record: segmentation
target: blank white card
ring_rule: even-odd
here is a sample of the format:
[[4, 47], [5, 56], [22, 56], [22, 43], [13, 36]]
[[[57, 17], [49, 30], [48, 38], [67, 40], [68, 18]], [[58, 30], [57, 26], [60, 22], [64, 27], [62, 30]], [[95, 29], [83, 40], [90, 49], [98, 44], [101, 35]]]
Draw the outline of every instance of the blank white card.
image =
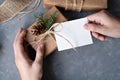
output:
[[83, 18], [75, 20], [74, 20], [61, 23], [56, 27], [54, 29], [55, 33], [56, 31], [55, 37], [57, 44], [58, 48], [58, 52], [59, 51], [65, 50], [73, 48], [72, 46], [74, 46], [74, 48], [77, 47], [83, 46], [91, 44], [93, 44], [93, 43], [90, 31], [86, 30], [85, 30], [83, 26], [87, 23], [88, 23], [88, 22], [87, 18]]

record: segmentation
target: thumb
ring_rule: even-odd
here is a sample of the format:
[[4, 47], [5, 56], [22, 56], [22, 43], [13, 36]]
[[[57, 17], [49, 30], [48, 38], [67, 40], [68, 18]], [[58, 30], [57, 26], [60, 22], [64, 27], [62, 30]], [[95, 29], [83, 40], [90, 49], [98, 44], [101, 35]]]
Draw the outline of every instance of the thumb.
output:
[[42, 43], [37, 49], [36, 55], [35, 62], [39, 63], [43, 60], [44, 50], [44, 45]]
[[104, 30], [105, 26], [97, 24], [91, 23], [87, 23], [89, 24], [85, 24], [84, 27], [84, 28], [93, 32], [98, 32], [96, 33], [104, 34], [105, 32], [105, 28]]

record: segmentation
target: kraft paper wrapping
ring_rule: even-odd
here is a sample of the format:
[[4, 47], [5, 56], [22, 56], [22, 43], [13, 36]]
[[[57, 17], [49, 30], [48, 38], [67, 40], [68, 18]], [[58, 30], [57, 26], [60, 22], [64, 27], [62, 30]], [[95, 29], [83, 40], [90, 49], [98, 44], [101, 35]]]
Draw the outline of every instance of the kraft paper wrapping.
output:
[[[57, 45], [55, 40], [54, 37], [55, 36], [51, 37], [46, 37], [48, 38], [41, 42], [44, 43], [45, 47], [45, 56], [46, 56], [50, 55], [53, 51], [57, 49]], [[31, 30], [33, 26], [34, 25], [38, 24], [36, 22], [34, 23], [27, 29], [27, 33], [26, 38], [27, 42], [36, 50], [39, 45], [39, 43], [36, 44], [36, 42], [37, 41], [39, 40], [41, 36], [38, 36], [34, 42], [34, 40], [36, 36], [32, 34], [34, 33], [31, 32]], [[59, 22], [57, 23], [62, 22], [67, 21], [67, 20], [56, 7], [51, 8], [47, 13], [44, 14], [49, 14], [49, 15], [55, 12], [56, 11], [57, 11], [57, 15], [56, 22]]]
[[0, 23], [3, 22], [5, 22], [13, 18], [14, 17], [21, 11], [31, 4], [34, 0], [5, 0], [0, 6]]
[[[81, 6], [81, 0], [78, 0], [74, 1], [76, 0], [44, 0], [44, 6], [45, 8], [49, 8], [53, 6], [58, 6], [59, 7], [66, 8], [66, 1], [67, 1], [67, 9], [70, 10], [78, 11], [85, 10], [85, 11], [88, 10], [95, 10], [106, 9], [107, 7], [107, 0], [82, 0], [83, 2]], [[74, 7], [75, 4], [77, 6]], [[75, 3], [76, 1], [76, 4]]]

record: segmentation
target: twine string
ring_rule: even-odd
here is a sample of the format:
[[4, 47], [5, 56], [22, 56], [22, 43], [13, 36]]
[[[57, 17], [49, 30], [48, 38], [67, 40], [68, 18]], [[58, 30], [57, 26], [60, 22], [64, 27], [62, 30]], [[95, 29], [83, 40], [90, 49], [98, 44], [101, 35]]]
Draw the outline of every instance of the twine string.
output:
[[84, 0], [81, 0], [80, 4], [81, 2], [79, 9], [79, 11], [81, 11], [83, 6]]
[[[26, 11], [21, 12], [18, 14], [23, 14], [18, 18], [20, 19], [26, 15], [32, 12], [38, 8], [41, 2], [41, 0], [35, 0], [35, 4], [34, 7]], [[72, 6], [73, 10], [76, 10], [77, 8], [77, 0], [73, 0], [73, 5]], [[81, 11], [83, 6], [84, 0], [81, 0], [80, 5], [81, 6], [77, 9], [80, 11]], [[68, 10], [68, 4], [69, 4], [68, 0], [66, 0], [65, 6], [65, 10]]]
[[[77, 2], [77, 0], [73, 0], [73, 5], [72, 6], [73, 10], [76, 10], [78, 5]], [[84, 0], [81, 0], [80, 3], [79, 7], [80, 6], [78, 9], [80, 11], [81, 11], [83, 6]], [[65, 10], [68, 10], [68, 4], [69, 4], [68, 0], [66, 0], [65, 6]]]
[[41, 0], [35, 0], [35, 4], [34, 7], [33, 7], [30, 9], [26, 11], [24, 11], [19, 13], [21, 16], [20, 15], [19, 20], [25, 16], [26, 15], [32, 12], [38, 8], [41, 2]]
[[76, 0], [73, 0], [73, 10], [76, 10], [77, 4]]

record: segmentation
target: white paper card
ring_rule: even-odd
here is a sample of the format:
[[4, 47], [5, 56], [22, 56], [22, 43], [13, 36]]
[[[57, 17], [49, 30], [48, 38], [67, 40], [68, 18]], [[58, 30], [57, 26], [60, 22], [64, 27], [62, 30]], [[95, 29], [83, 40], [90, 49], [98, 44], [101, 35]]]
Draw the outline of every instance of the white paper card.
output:
[[58, 48], [58, 51], [60, 51], [73, 48], [72, 46], [73, 44], [74, 48], [77, 47], [84, 46], [90, 44], [92, 44], [93, 43], [90, 31], [86, 30], [85, 30], [83, 26], [84, 26], [84, 24], [88, 23], [88, 22], [87, 18], [83, 18], [79, 19], [70, 21], [64, 22], [60, 24], [56, 27], [54, 29], [57, 34], [55, 34], [55, 36]]

